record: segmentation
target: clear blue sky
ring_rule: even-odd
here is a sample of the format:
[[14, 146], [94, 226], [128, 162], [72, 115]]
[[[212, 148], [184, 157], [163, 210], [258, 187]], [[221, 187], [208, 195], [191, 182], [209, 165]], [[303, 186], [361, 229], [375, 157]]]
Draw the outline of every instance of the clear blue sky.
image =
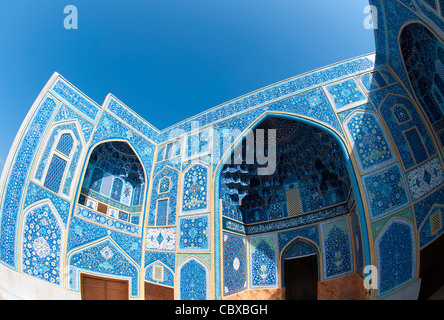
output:
[[[299, 74], [343, 60], [375, 51], [374, 32], [364, 28], [363, 23], [366, 16], [363, 12], [369, 0], [170, 0], [164, 1], [140, 0], [130, 1], [42, 0], [36, 1], [0, 0], [0, 171], [16, 134], [31, 105], [55, 70], [101, 106], [107, 93], [112, 93], [157, 128], [162, 129], [212, 107], [260, 88]], [[66, 30], [62, 24], [66, 15], [63, 11], [66, 5], [75, 5], [78, 10], [78, 30]]]

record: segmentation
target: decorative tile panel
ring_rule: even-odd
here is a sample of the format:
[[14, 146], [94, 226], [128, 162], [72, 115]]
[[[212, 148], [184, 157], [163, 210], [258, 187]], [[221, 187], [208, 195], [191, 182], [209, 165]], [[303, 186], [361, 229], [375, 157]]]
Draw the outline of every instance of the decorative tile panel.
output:
[[45, 202], [30, 209], [24, 214], [23, 225], [23, 230], [21, 242], [22, 249], [21, 252], [21, 261], [22, 273], [53, 285], [61, 286], [63, 281], [62, 274], [63, 245], [64, 231], [56, 212], [51, 205]]
[[54, 83], [51, 89], [56, 95], [63, 99], [63, 101], [78, 110], [90, 120], [96, 123], [99, 113], [100, 109], [97, 105], [80, 93], [64, 80], [58, 77]]
[[209, 188], [209, 169], [207, 165], [199, 163], [196, 163], [192, 165], [183, 173], [182, 190], [181, 209], [183, 213], [190, 213], [208, 210]]
[[380, 297], [406, 284], [414, 279], [415, 275], [415, 248], [413, 226], [407, 220], [401, 219], [392, 219], [379, 235], [376, 244], [378, 279], [378, 283], [377, 296]]
[[145, 249], [172, 251], [175, 250], [176, 244], [176, 228], [147, 228], [146, 235]]
[[62, 222], [64, 227], [66, 228], [70, 209], [71, 203], [57, 196], [43, 188], [32, 182], [29, 182], [23, 207], [25, 209], [31, 205], [39, 201], [44, 200], [50, 200], [53, 205], [56, 209]]
[[367, 102], [367, 98], [357, 83], [354, 78], [350, 78], [343, 81], [337, 82], [333, 84], [326, 86], [325, 88], [330, 100], [337, 111], [340, 111], [347, 108], [351, 108], [356, 106]]
[[409, 204], [410, 202], [407, 192], [407, 188], [399, 163], [394, 164], [371, 173], [367, 175], [363, 176], [363, 183], [367, 200], [369, 206], [370, 216], [372, 220], [389, 214]]
[[[161, 164], [155, 165], [154, 171], [157, 172], [159, 166], [162, 168], [153, 179], [153, 187], [151, 191], [150, 209], [148, 215], [148, 226], [163, 225], [176, 225], [176, 215], [177, 193], [179, 181], [179, 172], [174, 168]], [[167, 192], [160, 192], [160, 187], [161, 181], [168, 181], [169, 188]], [[168, 214], [162, 214], [161, 210], [159, 214], [158, 206], [160, 201], [164, 201], [164, 204], [168, 203], [168, 207], [163, 210]], [[157, 222], [156, 219], [156, 212], [157, 214]], [[161, 219], [158, 218], [160, 214]]]
[[286, 251], [284, 259], [290, 259], [307, 256], [310, 255], [317, 254], [317, 250], [312, 246], [302, 241], [297, 241]]
[[320, 225], [322, 242], [323, 246], [324, 279], [329, 279], [349, 273], [353, 271], [353, 253], [351, 243], [351, 237], [349, 225], [347, 216], [319, 224]]
[[350, 116], [345, 122], [344, 125], [352, 145], [356, 157], [360, 166], [362, 172], [364, 173], [388, 163], [395, 161], [396, 159], [386, 135], [380, 126], [376, 115], [357, 111]]
[[251, 288], [259, 288], [276, 287], [278, 284], [278, 280], [277, 243], [275, 234], [268, 234], [268, 235], [249, 237], [248, 240], [250, 248], [249, 250], [251, 270], [250, 272], [251, 282]]
[[408, 184], [413, 200], [416, 200], [431, 192], [439, 186], [444, 182], [443, 168], [441, 162], [437, 156], [435, 158], [412, 170], [407, 173], [407, 178]]
[[223, 233], [223, 294], [227, 295], [247, 289], [247, 263], [248, 265], [247, 256], [247, 242], [246, 237], [239, 236], [227, 233]]
[[193, 252], [206, 252], [210, 250], [210, 218], [209, 214], [205, 214], [201, 215], [195, 215], [183, 217], [179, 217], [179, 221], [178, 226], [179, 229], [178, 234], [178, 251]]
[[113, 218], [109, 216], [104, 215], [84, 207], [78, 206], [75, 212], [75, 215], [80, 218], [89, 221], [99, 224], [104, 227], [117, 231], [124, 232], [132, 235], [139, 236], [141, 235], [141, 227]]
[[209, 299], [209, 273], [208, 268], [203, 262], [193, 257], [188, 259], [181, 263], [179, 267], [179, 300], [205, 300]]
[[[385, 93], [380, 96], [386, 99], [384, 101], [380, 106], [380, 112], [384, 121], [385, 122], [397, 148], [403, 163], [404, 167], [408, 170], [417, 164], [427, 159], [429, 155], [432, 156], [436, 154], [435, 148], [428, 132], [419, 114], [411, 100], [405, 97], [392, 94]], [[411, 121], [406, 121], [399, 123], [394, 112], [392, 111], [395, 106], [402, 106], [411, 118]], [[402, 94], [407, 94], [403, 89], [402, 90]], [[408, 133], [409, 133], [415, 135], [410, 137]]]
[[39, 145], [49, 123], [49, 119], [53, 116], [57, 106], [56, 100], [47, 95], [42, 101], [30, 121], [23, 135], [14, 157], [6, 178], [6, 182], [3, 190], [1, 208], [0, 232], [1, 236], [0, 247], [0, 261], [12, 268], [15, 268], [16, 254], [16, 234], [18, 223], [17, 219], [20, 214], [21, 203], [32, 162]]
[[208, 127], [197, 132], [189, 135], [184, 138], [185, 143], [184, 144], [184, 150], [182, 154], [183, 160], [199, 157], [209, 153], [211, 149], [211, 127]]
[[76, 291], [79, 291], [79, 274], [82, 270], [87, 272], [96, 274], [107, 277], [115, 277], [129, 279], [130, 285], [130, 297], [139, 297], [139, 269], [124, 252], [109, 239], [106, 239], [89, 246], [72, 252], [68, 256], [68, 289]]

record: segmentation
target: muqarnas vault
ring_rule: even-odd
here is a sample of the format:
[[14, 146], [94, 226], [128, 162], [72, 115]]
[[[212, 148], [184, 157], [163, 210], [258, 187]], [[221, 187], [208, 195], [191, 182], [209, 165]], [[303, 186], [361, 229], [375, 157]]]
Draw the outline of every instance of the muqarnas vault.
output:
[[[374, 0], [369, 2], [378, 13], [378, 27], [375, 31], [376, 53], [354, 58], [271, 85], [216, 107], [166, 129], [159, 131], [110, 94], [100, 107], [58, 74], [53, 75], [31, 108], [15, 139], [1, 177], [0, 248], [0, 292], [4, 298], [59, 299], [377, 299], [429, 298], [443, 283], [443, 234], [444, 58], [444, 5], [442, 1]], [[241, 158], [234, 161], [236, 147], [247, 152], [247, 131], [276, 132], [276, 169], [268, 175], [259, 175], [262, 164]], [[368, 266], [373, 266], [371, 288], [364, 287]]]

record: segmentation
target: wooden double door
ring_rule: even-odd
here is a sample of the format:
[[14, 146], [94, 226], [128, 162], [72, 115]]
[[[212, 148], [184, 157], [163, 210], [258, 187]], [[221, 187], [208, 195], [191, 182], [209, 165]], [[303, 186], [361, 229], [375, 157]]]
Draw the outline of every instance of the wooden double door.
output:
[[106, 278], [84, 274], [81, 274], [81, 296], [82, 300], [129, 300], [129, 281], [125, 280]]
[[[129, 281], [117, 279], [100, 277], [86, 274], [81, 274], [81, 296], [82, 300], [129, 300]], [[174, 300], [174, 289], [167, 287], [145, 282], [145, 300]]]

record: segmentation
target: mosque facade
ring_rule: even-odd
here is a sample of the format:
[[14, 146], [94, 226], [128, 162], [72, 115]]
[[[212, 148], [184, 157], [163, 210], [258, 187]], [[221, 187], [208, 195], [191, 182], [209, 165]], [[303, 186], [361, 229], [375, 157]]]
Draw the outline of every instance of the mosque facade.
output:
[[444, 178], [443, 173], [444, 123], [444, 2], [436, 0], [371, 0], [374, 11], [376, 52], [345, 61], [279, 82], [218, 106], [163, 130], [158, 130], [110, 93], [100, 106], [56, 72], [36, 99], [17, 134], [4, 167], [0, 182], [0, 293], [4, 299], [167, 299], [195, 300], [248, 299], [426, 299], [444, 284], [443, 267]]

